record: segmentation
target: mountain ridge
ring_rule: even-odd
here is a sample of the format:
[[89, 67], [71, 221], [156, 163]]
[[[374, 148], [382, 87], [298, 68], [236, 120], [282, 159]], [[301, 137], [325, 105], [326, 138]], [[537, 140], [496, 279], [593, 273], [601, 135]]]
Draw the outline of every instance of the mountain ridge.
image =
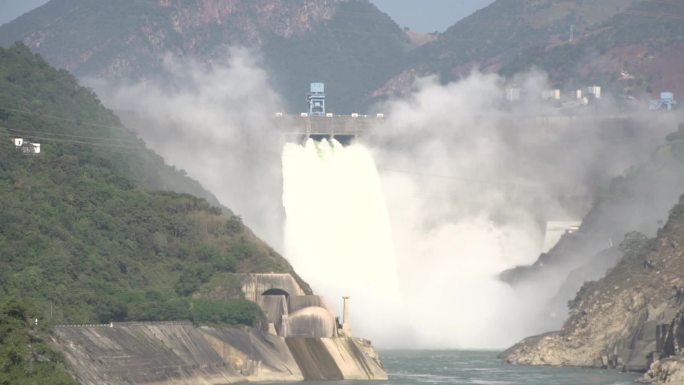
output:
[[270, 72], [273, 88], [283, 97], [287, 110], [294, 113], [304, 110], [303, 98], [309, 82], [322, 81], [328, 84], [329, 108], [336, 113], [365, 112], [377, 101], [406, 93], [417, 77], [436, 73], [446, 83], [468, 75], [474, 67], [484, 72], [497, 72], [507, 77], [534, 68], [549, 72], [551, 86], [571, 91], [596, 83], [615, 95], [627, 95], [643, 99], [656, 97], [665, 89], [684, 94], [684, 75], [677, 64], [683, 60], [684, 35], [680, 22], [684, 17], [684, 8], [675, 3], [649, 0], [611, 0], [596, 2], [573, 0], [499, 0], [461, 20], [443, 32], [421, 42], [366, 0], [268, 0], [263, 2], [206, 0], [184, 2], [170, 0], [138, 1], [122, 6], [118, 3], [78, 0], [52, 0], [43, 6], [0, 27], [0, 45], [6, 46], [18, 39], [43, 55], [55, 66], [66, 69], [80, 77], [99, 76], [111, 79], [143, 79], [157, 74], [164, 53], [208, 61], [221, 59], [217, 52], [225, 45], [241, 45], [261, 52], [261, 64]]
[[507, 77], [536, 68], [548, 73], [551, 86], [571, 91], [594, 84], [598, 84], [615, 95], [628, 95], [644, 99], [658, 96], [661, 91], [668, 90], [680, 94], [684, 93], [684, 76], [678, 64], [684, 35], [681, 21], [684, 17], [684, 9], [678, 3], [643, 0], [589, 2], [573, 0], [552, 1], [548, 0], [499, 0], [456, 23], [434, 41], [419, 47], [411, 53], [405, 69], [391, 78], [384, 86], [374, 91], [376, 97], [388, 97], [402, 93], [416, 77], [437, 73], [443, 82], [453, 81], [468, 75], [475, 68], [485, 72], [497, 72]]
[[[52, 0], [43, 6], [0, 27], [0, 45], [6, 46], [20, 40], [45, 57], [51, 64], [68, 70], [79, 77], [100, 76], [110, 79], [141, 79], [155, 75], [160, 68], [163, 55], [169, 53], [178, 57], [191, 57], [209, 61], [220, 59], [219, 51], [226, 45], [239, 45], [261, 50], [264, 64], [273, 75], [273, 87], [279, 91], [293, 111], [304, 109], [302, 101], [308, 89], [308, 82], [323, 81], [328, 84], [331, 107], [340, 112], [349, 112], [362, 109], [364, 96], [382, 81], [382, 73], [399, 66], [395, 59], [413, 44], [395, 23], [366, 0], [300, 0], [234, 1], [198, 0], [187, 2], [167, 0], [130, 2], [124, 6], [119, 2], [74, 0]], [[343, 70], [334, 67], [339, 63], [347, 63]]]

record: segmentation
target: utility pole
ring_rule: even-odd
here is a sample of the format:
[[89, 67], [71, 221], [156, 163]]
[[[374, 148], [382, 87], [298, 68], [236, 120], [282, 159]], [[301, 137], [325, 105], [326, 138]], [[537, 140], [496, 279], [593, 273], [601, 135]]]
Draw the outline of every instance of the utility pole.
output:
[[351, 337], [351, 330], [349, 312], [349, 297], [347, 296], [343, 296], [343, 319], [342, 330], [345, 336], [347, 337]]

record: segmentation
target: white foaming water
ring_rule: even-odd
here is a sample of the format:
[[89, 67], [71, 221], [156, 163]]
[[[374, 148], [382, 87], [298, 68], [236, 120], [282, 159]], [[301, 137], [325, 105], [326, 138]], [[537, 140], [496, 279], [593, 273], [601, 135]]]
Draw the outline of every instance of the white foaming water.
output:
[[[379, 175], [370, 150], [359, 144], [344, 147], [335, 141], [318, 143], [310, 140], [304, 145], [286, 144], [283, 154], [283, 202], [286, 214], [285, 243], [286, 256], [301, 275], [340, 312], [341, 296], [351, 295], [352, 328], [355, 334], [373, 339], [380, 347], [436, 347], [501, 348], [529, 334], [536, 303], [514, 292], [495, 277], [500, 271], [524, 262], [524, 257], [536, 254], [537, 242], [528, 235], [534, 232], [533, 222], [520, 219], [514, 227], [495, 223], [480, 215], [436, 222], [426, 228], [424, 223], [431, 222], [429, 207], [434, 206], [435, 194], [425, 194], [429, 187], [408, 175]], [[437, 195], [449, 195], [448, 188]]]
[[351, 308], [352, 328], [355, 334], [377, 336], [382, 339], [385, 334], [380, 331], [387, 328], [387, 323], [379, 318], [395, 319], [399, 298], [396, 263], [388, 218], [379, 178], [370, 152], [361, 145], [343, 146], [335, 140], [316, 142], [308, 140], [304, 146], [296, 144], [286, 144], [283, 154], [283, 202], [286, 214], [285, 237], [286, 256], [297, 270], [313, 287], [316, 292], [325, 296], [340, 313], [341, 297], [346, 294], [352, 297]]

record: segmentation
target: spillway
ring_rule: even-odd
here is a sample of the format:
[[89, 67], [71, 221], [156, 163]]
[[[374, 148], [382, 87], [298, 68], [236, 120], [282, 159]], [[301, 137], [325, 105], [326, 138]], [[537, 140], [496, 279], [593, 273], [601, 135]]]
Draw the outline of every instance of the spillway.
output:
[[[285, 145], [282, 158], [283, 172], [283, 203], [286, 215], [285, 234], [285, 254], [299, 273], [307, 279], [317, 293], [322, 294], [338, 306], [336, 313], [341, 314], [339, 307], [340, 297], [347, 295], [352, 296], [352, 329], [362, 334], [373, 333], [372, 329], [381, 326], [378, 317], [396, 309], [399, 298], [397, 271], [389, 220], [379, 177], [370, 150], [359, 144], [344, 146], [334, 140], [323, 140], [319, 142], [309, 139], [304, 145], [291, 143]], [[353, 314], [359, 315], [355, 320]]]

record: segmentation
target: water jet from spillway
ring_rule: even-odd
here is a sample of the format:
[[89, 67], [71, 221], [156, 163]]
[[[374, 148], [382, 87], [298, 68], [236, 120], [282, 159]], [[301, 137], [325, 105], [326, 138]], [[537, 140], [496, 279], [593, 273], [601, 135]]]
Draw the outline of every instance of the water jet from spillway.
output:
[[310, 139], [303, 145], [287, 143], [283, 152], [283, 202], [286, 214], [285, 237], [286, 255], [297, 271], [309, 281], [317, 292], [331, 299], [349, 295], [355, 300], [354, 312], [363, 316], [355, 317], [354, 329], [360, 335], [370, 335], [383, 339], [381, 329], [387, 330], [387, 322], [399, 322], [399, 291], [397, 272], [389, 221], [379, 177], [370, 151], [357, 143], [346, 147], [334, 140], [317, 142]]

